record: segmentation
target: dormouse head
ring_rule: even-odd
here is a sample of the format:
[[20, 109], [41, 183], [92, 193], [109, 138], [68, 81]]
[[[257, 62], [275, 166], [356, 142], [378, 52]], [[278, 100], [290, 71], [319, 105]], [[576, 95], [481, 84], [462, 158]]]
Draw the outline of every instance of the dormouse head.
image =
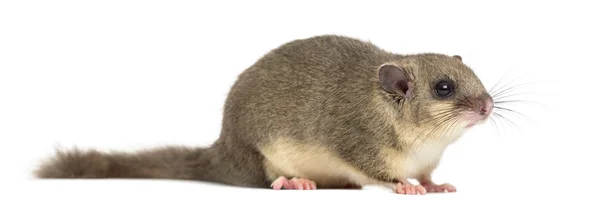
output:
[[418, 125], [440, 128], [444, 130], [462, 130], [483, 122], [489, 118], [493, 108], [493, 100], [479, 79], [471, 69], [462, 62], [462, 58], [458, 55], [452, 56], [437, 54], [418, 54], [405, 56], [400, 60], [388, 62], [381, 65], [378, 71], [380, 88], [385, 95], [384, 99], [390, 102], [398, 112], [402, 121], [411, 121]]

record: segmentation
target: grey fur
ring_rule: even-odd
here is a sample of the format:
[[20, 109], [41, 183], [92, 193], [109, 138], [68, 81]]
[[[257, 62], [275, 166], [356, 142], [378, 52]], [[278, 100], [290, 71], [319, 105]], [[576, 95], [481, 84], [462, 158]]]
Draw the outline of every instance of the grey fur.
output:
[[[35, 173], [40, 178], [156, 178], [201, 180], [250, 187], [268, 187], [274, 179], [268, 176], [264, 164], [266, 159], [260, 151], [263, 146], [272, 144], [281, 136], [289, 137], [293, 141], [326, 147], [340, 159], [372, 178], [386, 182], [393, 182], [402, 177], [393, 176], [381, 155], [383, 146], [399, 151], [408, 151], [418, 146], [410, 141], [418, 137], [404, 137], [398, 129], [407, 130], [417, 127], [432, 126], [431, 119], [437, 116], [428, 110], [441, 102], [455, 102], [455, 113], [471, 109], [457, 98], [475, 99], [487, 93], [473, 71], [461, 62], [461, 58], [433, 53], [409, 55], [396, 54], [382, 50], [371, 43], [343, 36], [325, 35], [289, 42], [271, 51], [242, 73], [231, 89], [226, 101], [220, 138], [208, 148], [168, 147], [128, 154], [122, 153], [102, 153], [94, 151], [76, 151], [60, 152], [53, 158], [43, 164]], [[401, 94], [386, 92], [381, 84], [378, 74], [379, 66], [392, 63], [406, 72], [414, 89], [411, 99], [405, 99]], [[433, 95], [433, 83], [446, 76], [457, 84], [456, 98], [442, 100]], [[449, 122], [437, 122], [438, 127], [448, 126], [447, 130], [454, 129]]]

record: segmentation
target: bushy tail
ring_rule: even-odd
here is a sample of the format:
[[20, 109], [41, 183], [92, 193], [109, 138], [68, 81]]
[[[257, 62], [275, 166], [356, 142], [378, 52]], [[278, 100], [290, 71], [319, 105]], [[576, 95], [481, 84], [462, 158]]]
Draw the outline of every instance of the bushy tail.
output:
[[171, 146], [154, 149], [141, 151], [133, 153], [117, 152], [102, 152], [95, 150], [85, 150], [75, 149], [68, 151], [57, 151], [56, 155], [42, 163], [40, 167], [33, 173], [39, 178], [142, 178], [165, 179], [184, 179], [211, 180], [211, 175], [215, 171], [210, 171], [213, 166], [210, 162], [211, 156], [213, 155], [209, 148], [188, 148]]

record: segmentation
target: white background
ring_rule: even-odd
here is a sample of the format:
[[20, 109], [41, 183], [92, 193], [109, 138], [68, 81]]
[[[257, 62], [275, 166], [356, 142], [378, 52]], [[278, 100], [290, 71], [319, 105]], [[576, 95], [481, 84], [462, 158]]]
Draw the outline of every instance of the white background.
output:
[[[38, 1], [0, 1], [0, 115], [1, 205], [143, 205], [274, 204], [295, 205], [334, 204], [436, 205], [447, 204], [564, 203], [597, 204], [598, 172], [598, 138], [597, 128], [599, 87], [595, 82], [599, 70], [598, 5], [576, 1], [550, 2], [517, 1], [513, 2], [403, 1], [380, 2], [312, 1], [212, 1]], [[371, 41], [385, 49], [399, 53], [435, 52], [462, 56], [489, 88], [508, 72], [510, 80], [523, 77], [512, 83], [538, 82], [520, 90], [535, 93], [518, 97], [539, 103], [510, 105], [527, 115], [527, 121], [518, 121], [518, 116], [510, 116], [522, 131], [514, 129], [506, 122], [498, 127], [487, 125], [476, 127], [448, 149], [439, 169], [434, 173], [434, 181], [453, 183], [458, 189], [458, 193], [420, 196], [402, 196], [384, 188], [368, 187], [363, 190], [281, 191], [242, 189], [200, 182], [127, 180], [45, 181], [34, 179], [30, 173], [41, 160], [58, 148], [78, 147], [128, 151], [162, 145], [206, 146], [218, 138], [224, 100], [237, 75], [268, 51], [288, 41], [323, 34], [340, 34]]]

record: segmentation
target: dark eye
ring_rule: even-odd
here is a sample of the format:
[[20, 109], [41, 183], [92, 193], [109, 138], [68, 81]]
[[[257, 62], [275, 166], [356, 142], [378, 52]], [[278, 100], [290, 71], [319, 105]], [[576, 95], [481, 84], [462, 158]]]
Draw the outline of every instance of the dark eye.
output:
[[447, 97], [451, 96], [454, 90], [454, 86], [451, 82], [445, 81], [440, 81], [440, 82], [436, 84], [435, 89], [436, 94], [441, 97]]

